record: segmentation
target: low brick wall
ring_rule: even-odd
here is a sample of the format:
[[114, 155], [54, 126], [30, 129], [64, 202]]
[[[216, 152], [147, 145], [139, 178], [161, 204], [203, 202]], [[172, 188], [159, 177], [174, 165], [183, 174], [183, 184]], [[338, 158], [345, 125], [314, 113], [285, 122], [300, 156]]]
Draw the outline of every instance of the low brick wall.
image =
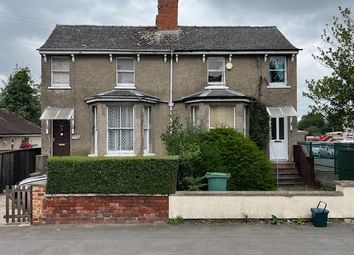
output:
[[99, 194], [77, 195], [45, 195], [44, 187], [33, 187], [32, 194], [33, 207], [32, 224], [122, 224], [151, 223], [164, 221], [168, 219], [168, 196], [160, 195], [119, 195], [103, 195]]

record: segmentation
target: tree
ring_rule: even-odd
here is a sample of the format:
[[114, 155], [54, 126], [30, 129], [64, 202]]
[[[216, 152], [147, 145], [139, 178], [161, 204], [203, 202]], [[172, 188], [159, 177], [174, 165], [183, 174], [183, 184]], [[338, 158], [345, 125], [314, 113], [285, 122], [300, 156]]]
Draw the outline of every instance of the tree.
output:
[[29, 121], [34, 123], [39, 124], [40, 110], [40, 103], [39, 86], [35, 84], [32, 78], [30, 70], [28, 67], [16, 67], [13, 73], [9, 77], [8, 81], [3, 89], [1, 89], [0, 96], [0, 108], [5, 108], [10, 111], [15, 113]]
[[341, 18], [333, 17], [333, 23], [331, 26], [327, 25], [323, 32], [321, 39], [329, 46], [325, 49], [318, 48], [320, 55], [313, 55], [314, 58], [327, 67], [331, 69], [331, 74], [316, 81], [314, 80], [306, 81], [308, 85], [308, 92], [304, 92], [304, 96], [308, 97], [315, 102], [309, 107], [315, 111], [320, 112], [332, 120], [336, 120], [335, 124], [337, 128], [349, 127], [353, 127], [354, 115], [354, 32], [354, 24], [351, 9], [339, 7]]
[[310, 111], [307, 115], [304, 115], [301, 119], [298, 124], [298, 129], [307, 131], [311, 135], [317, 135], [322, 134], [328, 131], [326, 127], [326, 121], [323, 115], [320, 113], [314, 111]]

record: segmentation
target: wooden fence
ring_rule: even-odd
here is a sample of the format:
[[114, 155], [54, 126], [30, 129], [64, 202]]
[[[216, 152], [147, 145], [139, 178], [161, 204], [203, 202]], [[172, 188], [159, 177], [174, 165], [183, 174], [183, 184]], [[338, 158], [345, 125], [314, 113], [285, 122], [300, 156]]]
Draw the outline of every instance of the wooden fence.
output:
[[5, 189], [6, 185], [14, 185], [19, 181], [28, 177], [30, 173], [35, 172], [35, 156], [41, 153], [41, 148], [35, 148], [29, 149], [19, 150], [7, 152], [0, 152], [0, 191], [2, 192], [3, 189]]
[[13, 185], [12, 187], [6, 186], [5, 194], [6, 198], [6, 213], [4, 216], [7, 224], [12, 223], [31, 222], [31, 187], [27, 186], [21, 186], [17, 187]]

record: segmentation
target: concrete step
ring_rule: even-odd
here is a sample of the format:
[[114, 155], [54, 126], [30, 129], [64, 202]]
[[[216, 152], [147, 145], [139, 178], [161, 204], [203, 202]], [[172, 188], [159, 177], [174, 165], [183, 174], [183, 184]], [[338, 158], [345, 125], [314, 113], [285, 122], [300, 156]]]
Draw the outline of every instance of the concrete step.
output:
[[300, 173], [296, 170], [280, 170], [278, 171], [274, 170], [273, 172], [276, 176], [277, 172], [279, 175], [288, 175], [286, 174], [292, 175], [296, 174], [300, 175]]

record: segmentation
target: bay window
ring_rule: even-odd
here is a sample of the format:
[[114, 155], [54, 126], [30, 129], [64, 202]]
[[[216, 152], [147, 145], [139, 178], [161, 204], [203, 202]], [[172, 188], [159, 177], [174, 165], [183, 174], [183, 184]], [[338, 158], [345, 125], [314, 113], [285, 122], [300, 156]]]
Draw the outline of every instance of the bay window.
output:
[[127, 105], [122, 105], [118, 106], [109, 106], [108, 109], [108, 153], [110, 154], [129, 153], [133, 153], [133, 133], [134, 129], [133, 125], [134, 115], [133, 110], [133, 106]]

